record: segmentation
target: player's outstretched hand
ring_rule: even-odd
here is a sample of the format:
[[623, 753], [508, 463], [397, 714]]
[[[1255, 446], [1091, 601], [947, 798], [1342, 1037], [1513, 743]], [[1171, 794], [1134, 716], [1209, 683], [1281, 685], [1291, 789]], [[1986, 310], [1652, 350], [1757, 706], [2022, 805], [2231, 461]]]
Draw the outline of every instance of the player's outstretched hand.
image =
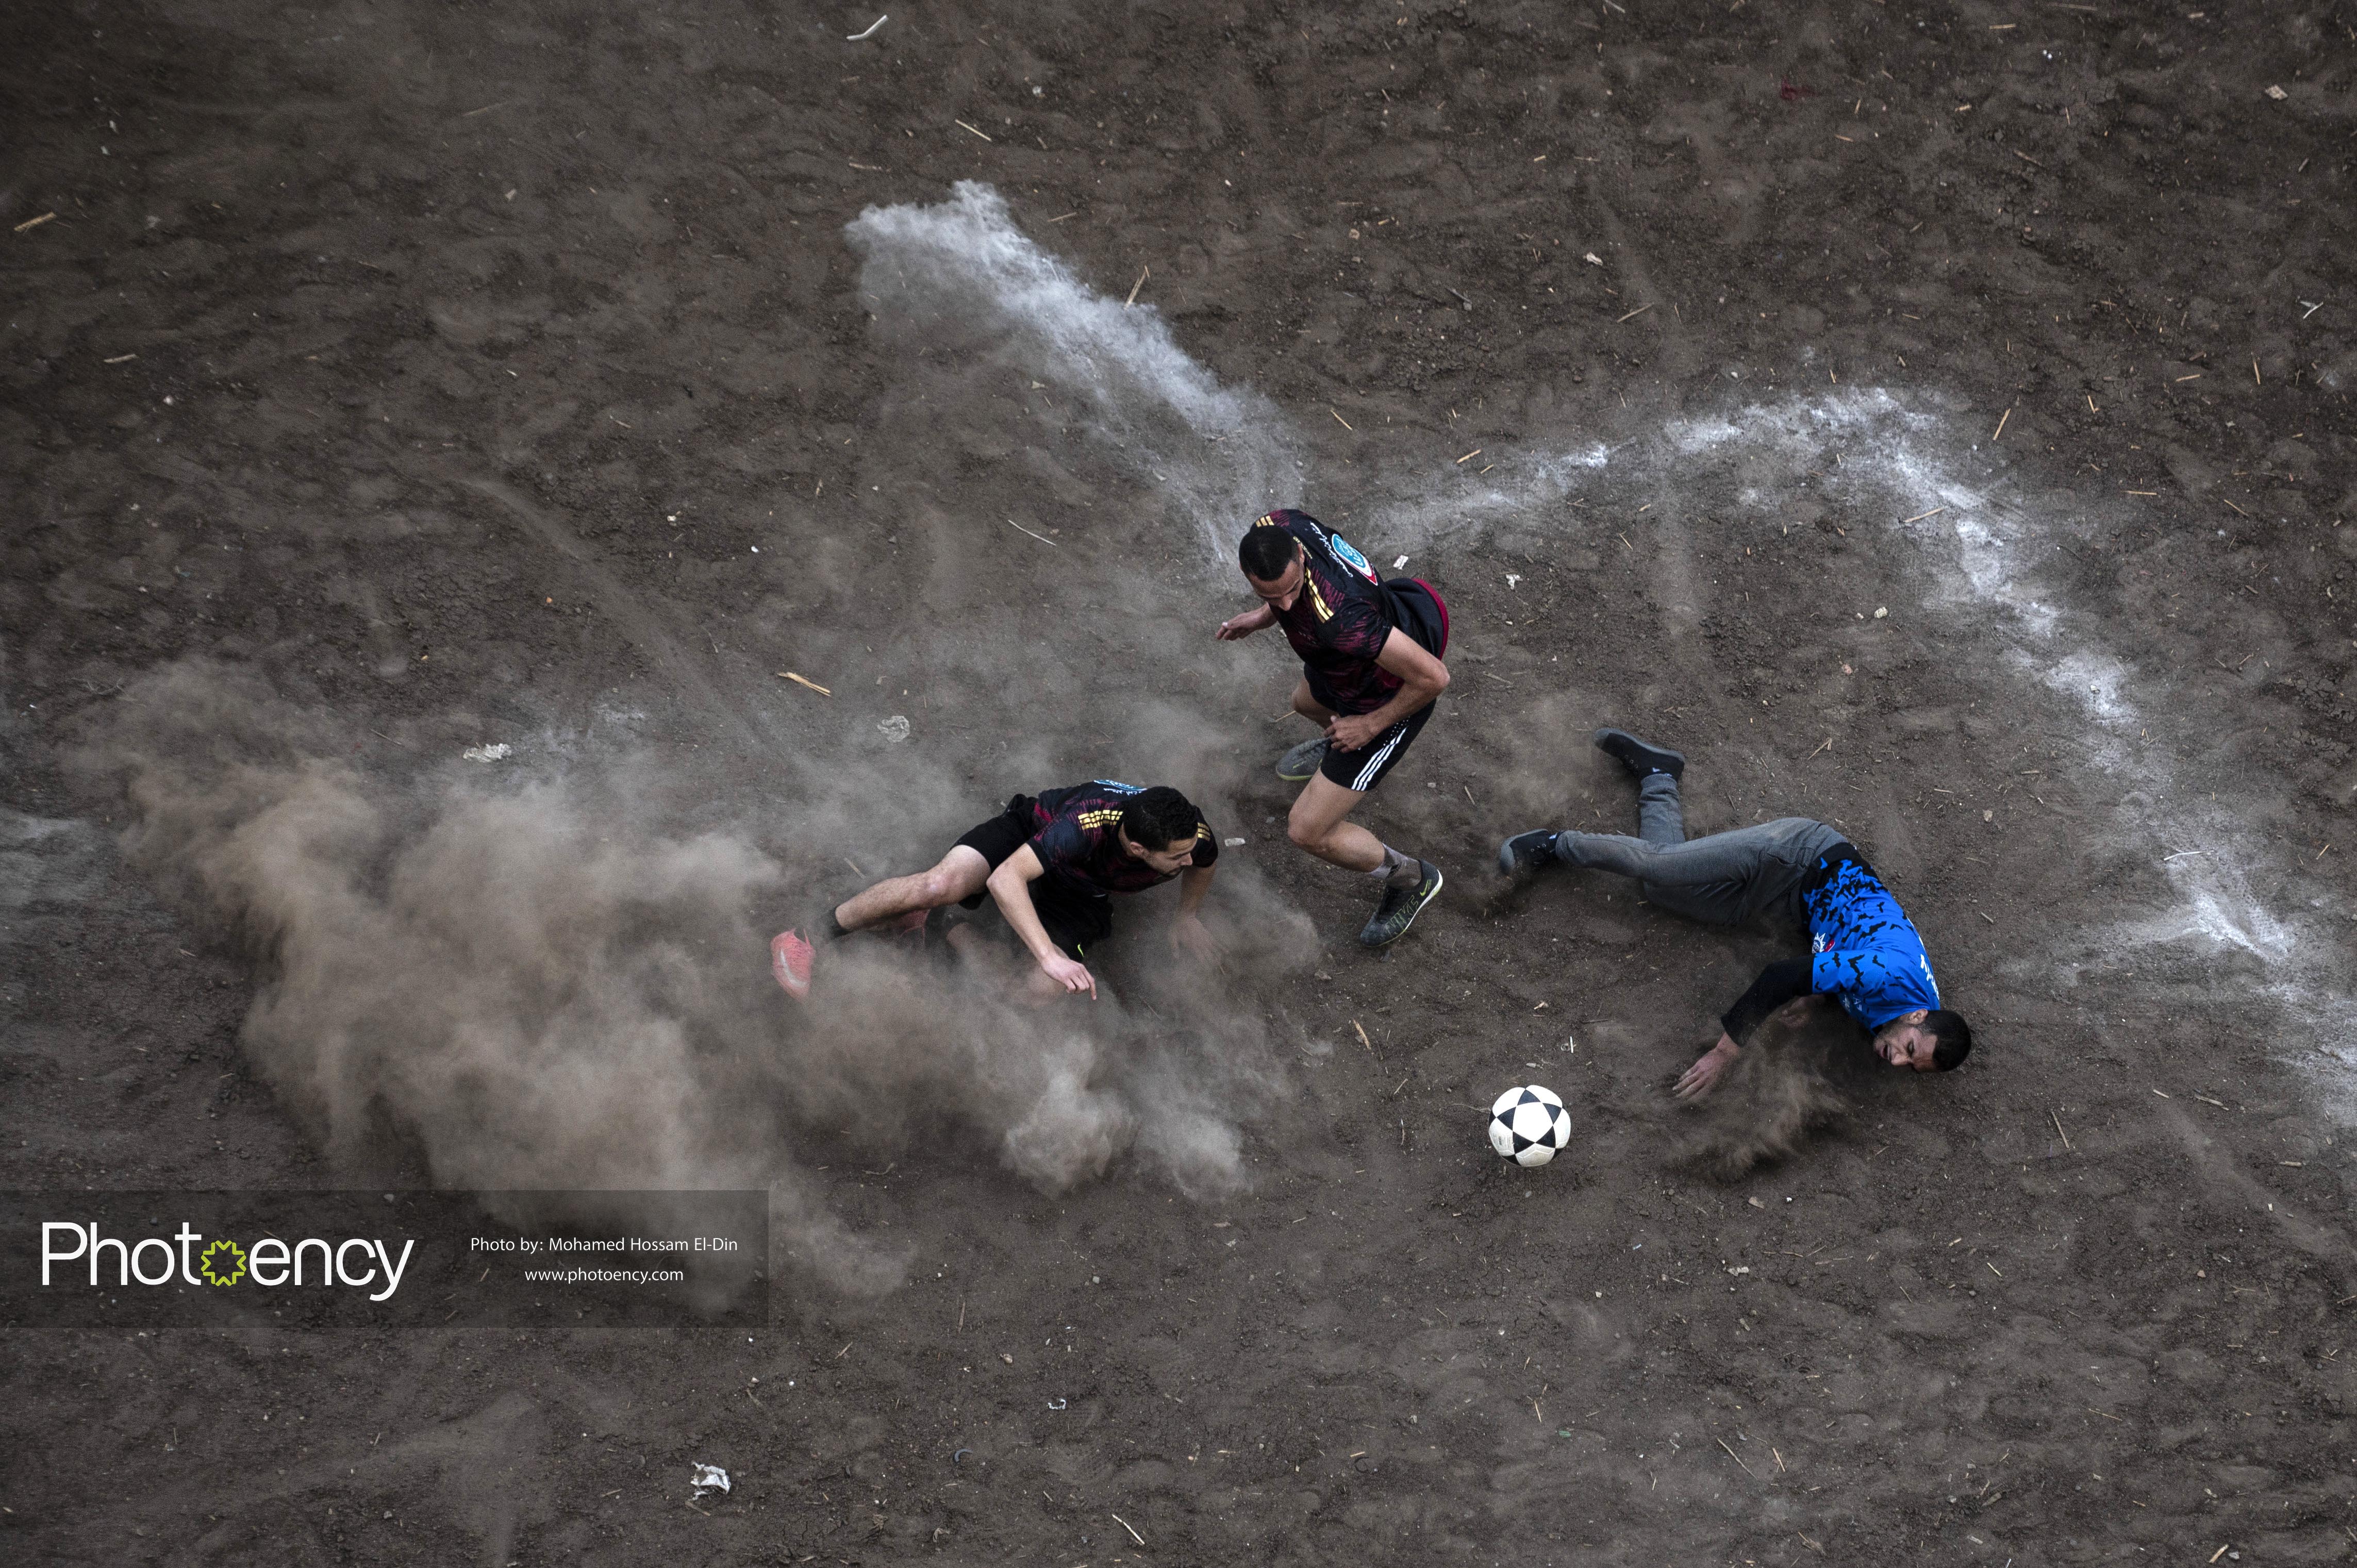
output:
[[1054, 954], [1041, 961], [1041, 968], [1048, 975], [1071, 992], [1086, 992], [1092, 1002], [1097, 999], [1094, 979], [1083, 964], [1059, 954]]
[[1190, 914], [1175, 918], [1169, 930], [1169, 940], [1174, 950], [1210, 963], [1216, 963], [1221, 956], [1219, 944], [1199, 918]]
[[1710, 1050], [1695, 1060], [1674, 1086], [1674, 1094], [1680, 1099], [1692, 1099], [1709, 1092], [1717, 1084], [1736, 1058], [1739, 1049], [1730, 1038], [1723, 1035]]
[[1265, 604], [1259, 607], [1226, 620], [1216, 629], [1215, 638], [1220, 640], [1238, 640], [1275, 623], [1275, 614]]

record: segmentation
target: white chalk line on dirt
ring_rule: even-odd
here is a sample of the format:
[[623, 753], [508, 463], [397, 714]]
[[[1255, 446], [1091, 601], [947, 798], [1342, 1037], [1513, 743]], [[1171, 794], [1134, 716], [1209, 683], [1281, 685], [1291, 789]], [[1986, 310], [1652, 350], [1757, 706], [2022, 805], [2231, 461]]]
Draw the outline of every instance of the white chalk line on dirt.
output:
[[846, 240], [863, 256], [860, 294], [888, 330], [948, 337], [984, 334], [1013, 368], [1085, 400], [1097, 430], [1140, 482], [1152, 484], [1200, 529], [1213, 561], [1226, 562], [1237, 518], [1255, 515], [1300, 493], [1303, 463], [1284, 415], [1261, 393], [1228, 387], [1177, 344], [1164, 317], [1149, 300], [1130, 304], [1091, 289], [1017, 228], [1004, 197], [987, 184], [961, 180], [944, 203], [868, 208], [845, 228]]
[[[2347, 1069], [2332, 1088], [2345, 1108], [2357, 1112], [2357, 1046], [2324, 1027], [2346, 1003], [2319, 954], [2332, 944], [2305, 943], [2253, 894], [2245, 868], [2261, 858], [2231, 811], [2178, 801], [2176, 759], [2144, 736], [2147, 718], [2132, 694], [2139, 673], [2099, 645], [2072, 634], [2077, 622], [2039, 588], [2024, 551], [2051, 531], [2021, 505], [1956, 473], [1957, 446], [1934, 415], [1910, 409], [1886, 389], [1862, 388], [1672, 422], [1657, 436], [1586, 446], [1524, 463], [1511, 481], [1400, 498], [1384, 509], [1386, 537], [1405, 542], [1432, 540], [1564, 501], [1581, 482], [1628, 461], [1674, 478], [1696, 457], [1769, 449], [1849, 491], [1913, 543], [1943, 547], [1945, 570], [1934, 573], [1947, 603], [1979, 613], [2003, 635], [2022, 674], [2070, 699], [2095, 724], [2097, 765], [2136, 786], [2119, 810], [2123, 836], [2204, 851], [2162, 862], [2182, 906], [2158, 916], [2114, 925], [2102, 934], [2110, 946], [2136, 947], [2198, 938], [2258, 959], [2268, 976], [2256, 989], [2311, 1029], [2317, 1048]], [[1303, 462], [1280, 413], [1265, 397], [1228, 388], [1178, 345], [1157, 312], [1139, 313], [1086, 286], [1015, 227], [1003, 197], [985, 185], [962, 181], [945, 204], [868, 209], [845, 231], [866, 258], [861, 287], [877, 311], [899, 308], [918, 323], [946, 312], [995, 317], [1017, 364], [1088, 397], [1101, 435], [1199, 523], [1213, 562], [1223, 562], [1237, 520], [1298, 494]], [[1184, 452], [1157, 447], [1149, 436], [1174, 424], [1209, 446]]]
[[[2315, 1048], [2345, 1069], [2329, 1085], [2344, 1112], [2357, 1106], [2357, 1045], [2328, 1026], [2347, 1006], [2325, 942], [2305, 941], [2253, 893], [2247, 869], [2267, 858], [2249, 843], [2249, 827], [2226, 809], [2181, 799], [2177, 758], [2144, 736], [2150, 718], [2132, 693], [2154, 682], [2079, 632], [2084, 622], [2041, 591], [2026, 550], [2051, 532], [2043, 521], [2007, 497], [1957, 477], [1953, 446], [1936, 416], [1910, 410], [1884, 389], [1860, 389], [1844, 394], [1744, 408], [1720, 419], [1674, 422], [1663, 435], [1666, 451], [1684, 459], [1725, 450], [1765, 446], [1814, 465], [1834, 489], [1856, 491], [1863, 511], [1888, 516], [1894, 530], [1919, 545], [1947, 546], [1947, 560], [1933, 569], [1950, 604], [1973, 610], [2002, 631], [2018, 669], [2076, 703], [2096, 725], [2095, 764], [2130, 786], [2116, 813], [2122, 837], [2164, 846], [2158, 854], [2183, 905], [2156, 917], [2114, 924], [2100, 934], [2107, 947], [2138, 947], [2199, 937], [2260, 960], [2266, 976], [2255, 988], [2310, 1030]], [[1837, 467], [1821, 460], [1830, 448], [1841, 456]]]

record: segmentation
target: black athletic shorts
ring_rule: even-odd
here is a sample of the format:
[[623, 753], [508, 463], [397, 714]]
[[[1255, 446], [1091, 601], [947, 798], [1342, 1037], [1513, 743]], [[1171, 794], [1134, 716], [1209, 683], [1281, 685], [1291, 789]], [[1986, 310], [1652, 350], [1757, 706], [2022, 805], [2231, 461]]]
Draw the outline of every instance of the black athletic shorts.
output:
[[1372, 789], [1403, 758], [1409, 746], [1435, 712], [1437, 703], [1430, 703], [1383, 730], [1365, 746], [1352, 752], [1329, 746], [1318, 770], [1324, 777], [1344, 788], [1362, 792]]
[[[1320, 775], [1345, 788], [1362, 792], [1372, 789], [1401, 760], [1438, 704], [1436, 701], [1385, 729], [1365, 746], [1350, 752], [1329, 746], [1320, 766]], [[1400, 629], [1437, 657], [1445, 656], [1448, 639], [1448, 608], [1436, 591], [1421, 580], [1401, 578], [1383, 584]], [[1312, 681], [1312, 693], [1319, 702], [1333, 705], [1316, 690], [1319, 683]]]
[[[1044, 876], [1028, 885], [1033, 906], [1052, 944], [1074, 961], [1083, 961], [1084, 949], [1106, 939], [1112, 931], [1109, 899], [1071, 893]], [[975, 826], [958, 838], [956, 843], [976, 850], [993, 872], [1035, 835], [1031, 797], [1017, 794], [1001, 813]], [[961, 908], [976, 911], [989, 899], [995, 916], [996, 905], [985, 889], [961, 900]]]

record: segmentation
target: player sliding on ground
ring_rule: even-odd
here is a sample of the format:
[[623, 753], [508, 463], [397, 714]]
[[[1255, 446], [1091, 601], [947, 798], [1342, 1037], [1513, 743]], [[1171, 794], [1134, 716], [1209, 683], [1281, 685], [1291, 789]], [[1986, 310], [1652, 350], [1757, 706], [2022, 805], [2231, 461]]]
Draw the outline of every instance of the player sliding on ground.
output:
[[1362, 554], [1303, 512], [1282, 510], [1260, 518], [1239, 543], [1239, 562], [1262, 607], [1221, 624], [1216, 637], [1233, 641], [1276, 624], [1304, 663], [1304, 677], [1291, 696], [1292, 710], [1322, 727], [1322, 736], [1289, 749], [1275, 766], [1279, 779], [1307, 783], [1289, 812], [1290, 841], [1321, 860], [1381, 879], [1381, 901], [1359, 937], [1365, 946], [1381, 947], [1401, 937], [1444, 885], [1438, 867], [1394, 849], [1347, 819], [1361, 800], [1394, 768], [1428, 719], [1450, 676], [1441, 660], [1448, 638], [1448, 611], [1436, 591], [1417, 578], [1381, 582]]
[[[878, 883], [830, 910], [813, 929], [819, 945], [864, 929], [902, 936], [922, 929], [935, 909], [980, 908], [985, 892], [1038, 967], [1022, 988], [1025, 999], [1040, 1003], [1069, 993], [1097, 993], [1082, 955], [1112, 933], [1109, 894], [1136, 892], [1181, 876], [1178, 904], [1168, 936], [1175, 950], [1211, 960], [1217, 948], [1197, 915], [1211, 885], [1220, 845], [1199, 810], [1176, 789], [1098, 780], [1011, 799], [1004, 811], [965, 832], [931, 870]], [[815, 955], [813, 941], [790, 929], [772, 940], [773, 973], [786, 993], [799, 1000], [809, 994]], [[972, 923], [952, 915], [944, 937], [962, 958], [979, 957], [981, 938]]]
[[1874, 1051], [1892, 1065], [1919, 1070], [1950, 1070], [1965, 1060], [1973, 1033], [1960, 1014], [1943, 1009], [1921, 935], [1858, 851], [1834, 828], [1807, 818], [1789, 818], [1686, 841], [1678, 789], [1685, 758], [1619, 729], [1598, 730], [1594, 742], [1639, 779], [1640, 836], [1540, 831], [1518, 834], [1501, 846], [1500, 867], [1510, 875], [1560, 865], [1600, 869], [1640, 879], [1646, 899], [1674, 913], [1717, 924], [1744, 924], [1764, 915], [1788, 918], [1810, 931], [1812, 955], [1771, 964], [1722, 1017], [1722, 1036], [1678, 1080], [1674, 1092], [1684, 1099], [1705, 1093], [1716, 1084], [1760, 1021], [1786, 1001], [1813, 993], [1833, 996], [1871, 1036]]

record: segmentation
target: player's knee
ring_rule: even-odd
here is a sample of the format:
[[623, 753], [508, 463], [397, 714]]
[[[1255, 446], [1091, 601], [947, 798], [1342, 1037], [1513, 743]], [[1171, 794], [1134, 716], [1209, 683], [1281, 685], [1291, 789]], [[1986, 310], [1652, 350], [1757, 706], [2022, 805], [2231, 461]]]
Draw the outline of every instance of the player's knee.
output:
[[1293, 844], [1305, 850], [1315, 850], [1322, 843], [1326, 836], [1326, 830], [1323, 825], [1297, 813], [1288, 819], [1287, 837]]
[[921, 893], [926, 908], [935, 908], [955, 901], [963, 896], [954, 873], [937, 868], [923, 874], [921, 880]]

